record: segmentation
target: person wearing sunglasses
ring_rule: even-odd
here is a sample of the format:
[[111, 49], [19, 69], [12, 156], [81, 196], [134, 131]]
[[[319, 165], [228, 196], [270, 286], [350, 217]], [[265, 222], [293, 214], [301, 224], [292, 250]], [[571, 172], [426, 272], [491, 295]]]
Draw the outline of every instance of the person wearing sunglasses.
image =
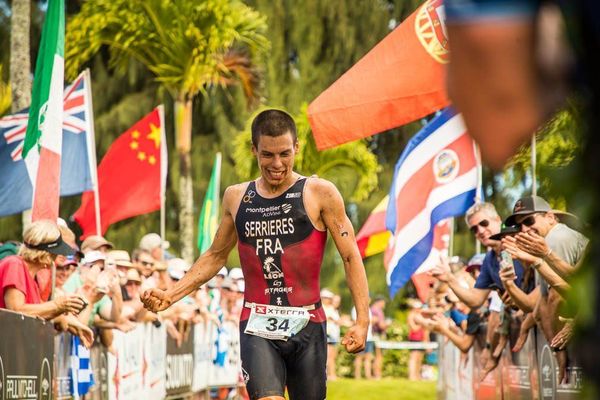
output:
[[[473, 288], [465, 288], [450, 270], [447, 261], [443, 260], [440, 265], [431, 270], [431, 274], [441, 281], [446, 282], [463, 303], [473, 309], [481, 307], [488, 298], [492, 290], [496, 288], [503, 294], [504, 290], [499, 274], [500, 270], [500, 262], [499, 258], [501, 242], [492, 237], [501, 232], [502, 221], [492, 203], [477, 203], [467, 211], [465, 219], [470, 230], [478, 241], [488, 249], [481, 266], [481, 270]], [[524, 272], [522, 265], [516, 260], [515, 267], [517, 278], [517, 284], [521, 285]]]
[[149, 251], [141, 249], [137, 249], [132, 252], [132, 256], [134, 265], [143, 278], [149, 278], [154, 275], [156, 262]]
[[[519, 199], [515, 204], [513, 213], [505, 222], [510, 225], [516, 224], [521, 226], [521, 233], [515, 236], [514, 242], [522, 250], [546, 262], [548, 266], [565, 280], [574, 272], [574, 268], [582, 257], [589, 240], [570, 226], [578, 227], [578, 222], [576, 217], [568, 213], [552, 209], [546, 200], [538, 196], [529, 196]], [[547, 286], [542, 291], [543, 296], [547, 294]]]
[[[515, 204], [512, 215], [507, 218], [506, 222], [512, 224], [519, 224], [522, 231], [512, 238], [505, 238], [502, 245], [516, 258], [536, 269], [541, 276], [539, 294], [536, 293], [533, 317], [540, 327], [549, 343], [560, 333], [564, 326], [559, 317], [559, 311], [564, 296], [570, 287], [567, 281], [570, 276], [575, 270], [587, 247], [588, 239], [567, 224], [576, 227], [579, 221], [571, 214], [552, 209], [546, 200], [538, 196], [530, 196], [519, 199]], [[559, 383], [566, 375], [566, 354], [562, 350], [556, 353], [559, 365]]]

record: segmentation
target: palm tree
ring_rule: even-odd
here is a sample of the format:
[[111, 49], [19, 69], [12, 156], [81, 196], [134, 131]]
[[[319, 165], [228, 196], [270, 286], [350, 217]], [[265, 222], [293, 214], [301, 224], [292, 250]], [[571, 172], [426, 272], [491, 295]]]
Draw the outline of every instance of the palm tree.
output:
[[30, 106], [31, 99], [30, 60], [30, 22], [31, 4], [30, 0], [12, 1], [11, 16], [11, 40], [10, 63], [10, 85], [12, 89], [12, 113], [17, 112]]
[[235, 82], [240, 82], [250, 103], [257, 99], [258, 76], [252, 62], [255, 56], [268, 47], [268, 42], [263, 33], [266, 29], [265, 19], [261, 15], [238, 0], [135, 0], [97, 0], [84, 3], [80, 13], [70, 20], [67, 25], [65, 57], [67, 77], [74, 77], [86, 61], [90, 60], [104, 45], [109, 49], [111, 66], [121, 70], [125, 69], [133, 59], [145, 65], [154, 75], [156, 79], [171, 95], [175, 101], [175, 131], [180, 173], [179, 186], [179, 219], [182, 247], [182, 257], [191, 262], [193, 258], [193, 198], [191, 172], [192, 102], [198, 93], [208, 95], [212, 87], [227, 86]]
[[[294, 116], [297, 128], [297, 133], [300, 150], [295, 159], [294, 169], [304, 175], [316, 175], [333, 181], [344, 196], [353, 202], [359, 202], [364, 200], [377, 188], [378, 182], [377, 174], [380, 169], [376, 156], [367, 149], [365, 141], [357, 141], [342, 145], [332, 149], [322, 151], [318, 151], [312, 135], [306, 112], [307, 105], [304, 104], [299, 114]], [[260, 174], [257, 164], [251, 152], [251, 140], [250, 125], [235, 139], [235, 156], [236, 170], [240, 178], [244, 180], [254, 179]], [[261, 108], [256, 114], [265, 109]]]
[[[12, 103], [11, 111], [14, 113], [30, 106], [31, 100], [31, 81], [30, 76], [31, 70], [30, 47], [31, 3], [30, 0], [12, 1], [11, 15], [10, 66], [10, 76], [9, 81], [11, 92]], [[30, 210], [25, 210], [21, 216], [21, 221], [23, 228], [31, 219], [31, 214]], [[9, 223], [11, 226], [16, 218], [11, 217]]]

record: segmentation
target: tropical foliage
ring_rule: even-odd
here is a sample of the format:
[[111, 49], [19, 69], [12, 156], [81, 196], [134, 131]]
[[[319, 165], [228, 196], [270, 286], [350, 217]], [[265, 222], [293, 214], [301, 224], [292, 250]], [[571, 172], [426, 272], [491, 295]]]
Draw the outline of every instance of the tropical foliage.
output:
[[194, 97], [199, 93], [207, 95], [212, 87], [225, 87], [239, 80], [250, 103], [256, 100], [258, 79], [252, 60], [255, 53], [263, 51], [268, 47], [268, 41], [264, 35], [265, 21], [261, 15], [240, 1], [216, 0], [205, 0], [197, 2], [186, 0], [165, 1], [161, 0], [152, 0], [141, 2], [101, 0], [84, 3], [81, 10], [70, 22], [67, 28], [65, 57], [67, 76], [74, 77], [84, 63], [88, 61], [106, 45], [109, 52], [109, 66], [124, 74], [133, 59], [149, 69], [159, 84], [168, 91], [175, 102], [175, 125], [179, 167], [179, 225], [182, 238], [182, 257], [192, 263], [194, 257], [193, 244], [194, 219], [191, 148], [192, 142], [192, 109]]
[[[98, 161], [116, 137], [157, 104], [165, 103], [170, 165], [167, 192], [167, 238], [176, 254], [188, 243], [196, 243], [183, 234], [181, 210], [194, 228], [210, 175], [214, 153], [223, 152], [222, 187], [257, 176], [256, 166], [249, 152], [248, 124], [258, 107], [268, 105], [288, 110], [298, 122], [302, 151], [297, 160], [300, 172], [307, 175], [316, 174], [336, 182], [347, 201], [347, 211], [357, 230], [389, 188], [395, 163], [408, 139], [424, 125], [420, 121], [326, 152], [316, 152], [304, 111], [305, 106], [356, 62], [420, 4], [420, 0], [347, 0], [325, 1], [289, 0], [152, 0], [144, 1], [75, 0], [67, 2], [66, 69], [71, 78], [84, 67], [91, 68]], [[550, 194], [559, 203], [563, 200], [552, 191], [558, 186], [564, 187], [555, 173], [578, 154], [577, 114], [571, 104], [546, 127], [538, 142], [538, 171], [541, 195]], [[529, 189], [529, 150], [525, 148], [514, 160], [509, 175], [484, 172], [485, 196], [505, 210], [510, 209], [512, 198]], [[122, 221], [110, 227], [106, 236], [122, 248], [133, 249], [144, 232], [159, 230], [158, 212]], [[330, 242], [325, 254], [322, 284], [340, 292], [347, 306], [350, 296], [344, 285], [342, 262]], [[0, 74], [7, 82], [8, 73], [11, 1], [0, 0], [0, 63], [6, 67]], [[372, 294], [385, 293], [386, 287], [382, 254], [364, 260]], [[31, 55], [35, 61], [44, 11], [44, 1], [31, 1]], [[474, 241], [459, 218], [454, 251], [466, 257], [474, 250]], [[0, 240], [21, 237], [20, 216], [0, 218]], [[61, 216], [67, 220], [79, 206], [79, 195], [61, 200]], [[233, 266], [239, 262], [234, 253], [228, 263]], [[195, 203], [188, 202], [185, 196], [193, 196]]]

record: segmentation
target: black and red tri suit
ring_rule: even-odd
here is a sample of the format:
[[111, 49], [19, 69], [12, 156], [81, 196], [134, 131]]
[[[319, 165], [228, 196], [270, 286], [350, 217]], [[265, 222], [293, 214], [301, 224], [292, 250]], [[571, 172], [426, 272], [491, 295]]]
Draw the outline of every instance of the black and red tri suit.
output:
[[315, 228], [306, 211], [304, 203], [304, 190], [308, 178], [300, 177], [288, 190], [274, 198], [264, 198], [258, 192], [254, 180], [248, 184], [235, 217], [235, 224], [238, 237], [238, 250], [245, 281], [245, 302], [295, 307], [316, 306], [310, 313], [310, 322], [300, 333], [285, 341], [267, 339], [243, 333], [250, 314], [250, 308], [243, 307], [240, 326], [242, 366], [247, 380], [247, 387], [251, 398], [282, 396], [286, 385], [291, 399], [321, 400], [325, 398], [325, 387], [326, 339], [325, 328], [326, 316], [320, 304], [320, 271], [328, 232]]
[[[254, 303], [284, 306], [306, 306], [320, 302], [320, 272], [327, 235], [327, 231], [321, 231], [315, 228], [305, 210], [303, 199], [303, 192], [307, 179], [302, 177], [284, 193], [272, 199], [263, 198], [257, 193], [255, 181], [249, 183], [235, 218], [235, 223], [238, 236], [238, 248], [245, 281], [245, 301]], [[311, 322], [322, 322], [326, 320], [323, 309], [319, 307], [311, 318]], [[246, 320], [250, 314], [247, 307], [242, 313], [241, 320]]]

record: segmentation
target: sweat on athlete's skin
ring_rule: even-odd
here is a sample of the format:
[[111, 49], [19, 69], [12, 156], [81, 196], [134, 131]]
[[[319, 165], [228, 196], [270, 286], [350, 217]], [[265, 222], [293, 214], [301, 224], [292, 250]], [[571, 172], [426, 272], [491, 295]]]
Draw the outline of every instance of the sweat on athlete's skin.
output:
[[[298, 147], [293, 120], [286, 113], [268, 109], [257, 116], [252, 125], [253, 152], [257, 159], [261, 175], [257, 180], [227, 187], [223, 199], [223, 215], [212, 246], [198, 258], [188, 273], [170, 290], [162, 293], [153, 288], [143, 296], [144, 304], [150, 308], [165, 308], [214, 276], [226, 261], [229, 253], [237, 243], [246, 284], [244, 303], [240, 325], [240, 337], [242, 366], [249, 375], [247, 386], [252, 399], [269, 398], [280, 398], [286, 385], [291, 399], [315, 400], [325, 398], [326, 335], [323, 325], [326, 320], [320, 301], [319, 278], [326, 239], [329, 230], [342, 259], [347, 280], [358, 314], [357, 323], [348, 330], [343, 341], [347, 351], [354, 353], [363, 350], [369, 321], [367, 280], [356, 243], [353, 239], [354, 231], [346, 214], [342, 196], [331, 182], [317, 178], [306, 178], [293, 171], [293, 163]], [[277, 124], [270, 127], [270, 133], [255, 135], [257, 125], [272, 113], [276, 119], [291, 121], [291, 125]], [[287, 374], [279, 366], [284, 360], [294, 374]], [[298, 357], [295, 345], [304, 349], [304, 356]]]

